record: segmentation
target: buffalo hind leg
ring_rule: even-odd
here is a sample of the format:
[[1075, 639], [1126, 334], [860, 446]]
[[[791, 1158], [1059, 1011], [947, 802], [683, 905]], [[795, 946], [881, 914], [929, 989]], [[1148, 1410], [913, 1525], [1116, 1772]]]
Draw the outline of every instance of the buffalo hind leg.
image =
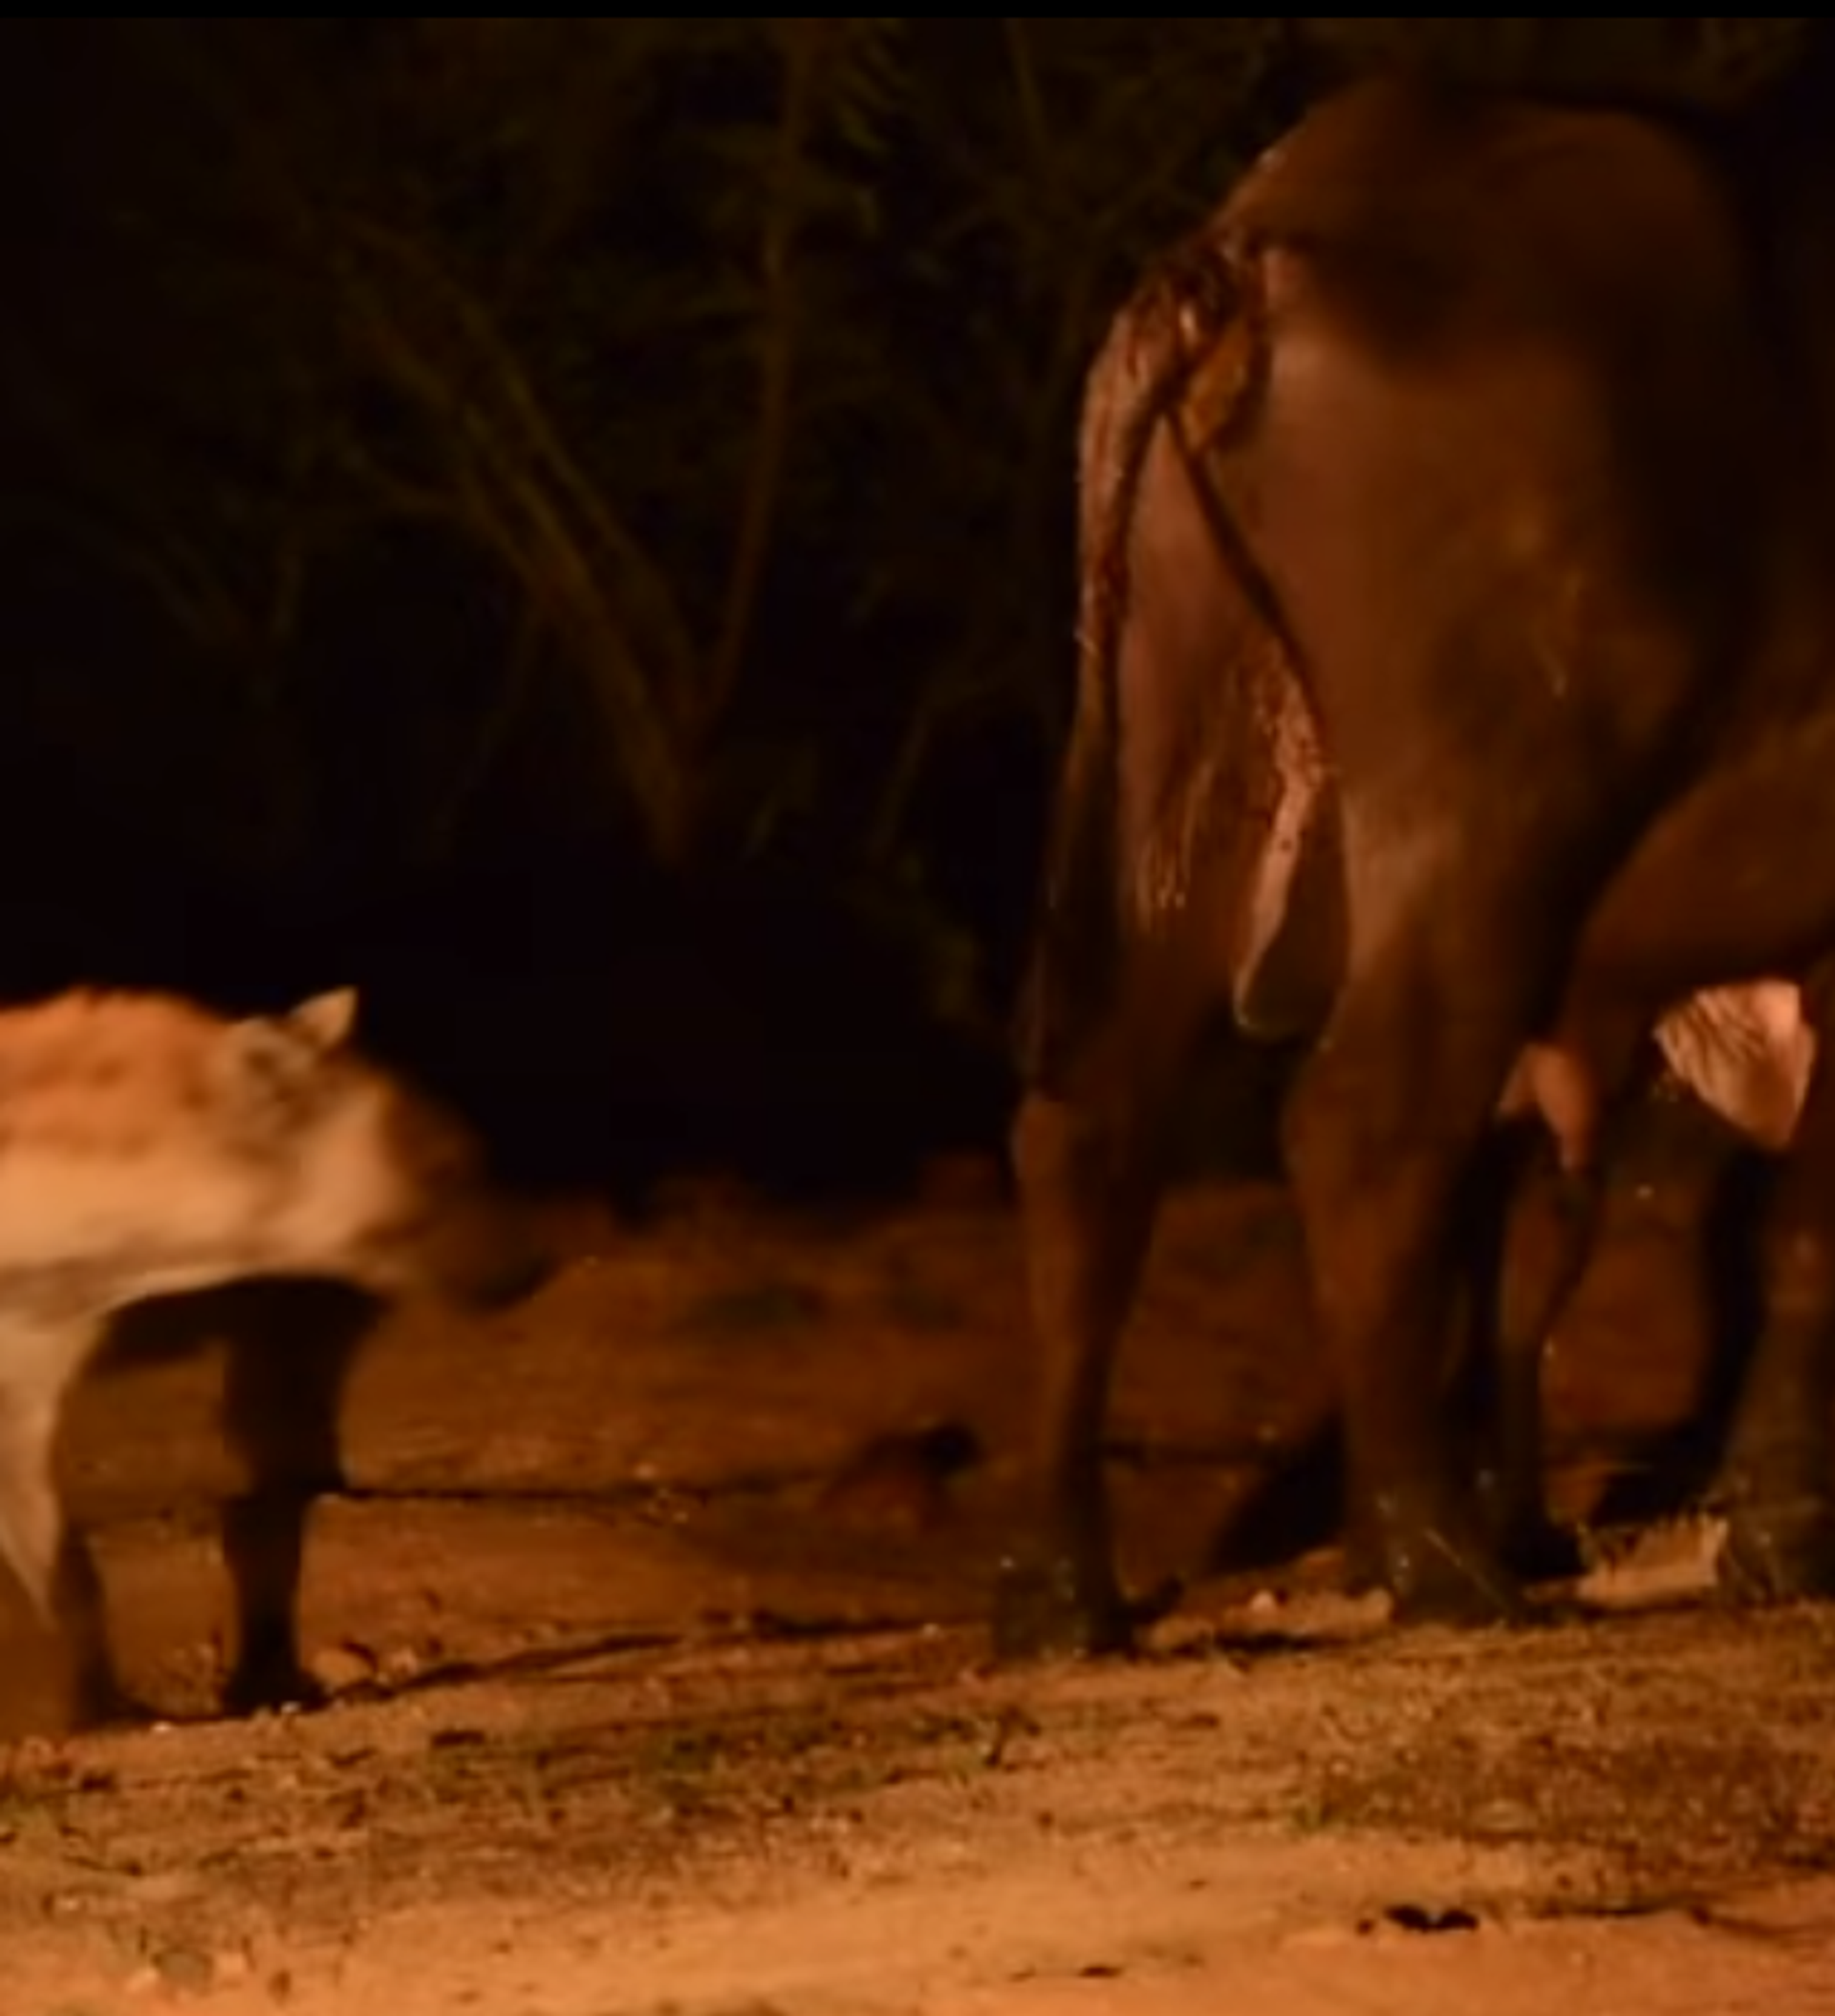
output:
[[[1470, 1218], [1462, 1210], [1511, 1066], [1523, 1045], [1546, 974], [1522, 923], [1551, 908], [1533, 888], [1477, 886], [1449, 858], [1417, 853], [1414, 883], [1351, 891], [1364, 933], [1327, 1031], [1304, 1068], [1287, 1107], [1286, 1155], [1305, 1226], [1317, 1316], [1342, 1394], [1353, 1546], [1377, 1566], [1400, 1617], [1477, 1621], [1520, 1618], [1523, 1601], [1481, 1514], [1466, 1452], [1457, 1448], [1444, 1377], [1457, 1279], [1471, 1257], [1457, 1248]], [[1384, 849], [1369, 843], [1349, 848], [1351, 877], [1383, 873]]]
[[1161, 1188], [1169, 1111], [1212, 1003], [1193, 948], [1174, 942], [1134, 948], [1112, 1008], [1048, 1090], [1035, 1084], [1025, 1094], [1011, 1135], [1040, 1387], [1033, 1399], [1022, 1537], [1000, 1570], [993, 1624], [996, 1652], [1008, 1658], [1129, 1650], [1134, 1622], [1117, 1580], [1103, 1451], [1104, 1426], [1113, 1360], [1150, 1246]]
[[1472, 1318], [1458, 1392], [1461, 1433], [1468, 1447], [1479, 1508], [1492, 1542], [1511, 1572], [1525, 1582], [1569, 1575], [1580, 1569], [1577, 1546], [1550, 1518], [1546, 1507], [1543, 1381], [1548, 1342], [1587, 1262], [1596, 1235], [1601, 1193], [1595, 1168], [1568, 1169], [1542, 1130], [1509, 1125], [1484, 1150], [1492, 1168], [1485, 1202], [1494, 1219], [1475, 1258]]
[[1573, 1017], [1551, 1038], [1529, 1044], [1512, 1073], [1508, 1110], [1536, 1114], [1527, 1133], [1508, 1127], [1500, 1138], [1514, 1157], [1504, 1173], [1491, 1297], [1472, 1350], [1484, 1392], [1479, 1428], [1478, 1489], [1489, 1530], [1503, 1559], [1524, 1581], [1572, 1575], [1582, 1567], [1576, 1539], [1557, 1527], [1547, 1512], [1543, 1384], [1548, 1347], [1597, 1243], [1603, 1212], [1605, 1176], [1644, 1085], [1637, 1073], [1651, 1021], [1629, 1008], [1601, 1001], [1586, 1018]]
[[[1827, 1201], [1835, 1185], [1835, 1065], [1830, 1056], [1830, 1013], [1826, 990], [1819, 987], [1806, 1000], [1820, 1040], [1791, 1147], [1759, 1183], [1747, 1185], [1746, 1204], [1759, 1199], [1756, 1262], [1758, 1321], [1714, 1495], [1728, 1507], [1729, 1530], [1718, 1570], [1723, 1589], [1747, 1601], [1835, 1593], [1835, 1480], [1831, 1480], [1831, 1405], [1835, 1405], [1835, 1217]], [[1633, 868], [1624, 872], [1588, 922], [1558, 1026], [1556, 1051], [1584, 1057], [1608, 1056], [1617, 1038], [1601, 1032], [1652, 1028], [1663, 1002], [1680, 998], [1701, 973], [1732, 967], [1733, 958], [1711, 940], [1706, 950], [1639, 937], [1646, 918], [1674, 915], [1647, 894], [1690, 885], [1697, 897], [1695, 916], [1712, 921], [1737, 912], [1731, 900], [1715, 900], [1707, 851], [1684, 858], [1708, 862], [1692, 882]], [[1706, 1398], [1738, 1354], [1740, 1308], [1725, 1292], [1738, 1278], [1727, 1268], [1724, 1243], [1715, 1273], [1717, 1323], [1737, 1326], [1716, 1335]], [[1734, 1208], [1727, 1228], [1737, 1229], [1743, 1213]]]
[[1763, 1325], [1760, 1228], [1779, 1167], [1776, 1155], [1742, 1141], [1734, 1146], [1711, 1189], [1698, 1229], [1694, 1265], [1707, 1322], [1706, 1357], [1687, 1419], [1658, 1436], [1635, 1466], [1616, 1474], [1602, 1494], [1592, 1515], [1598, 1526], [1641, 1526], [1673, 1519], [1710, 1499], [1726, 1465], [1731, 1428]]
[[1822, 1040], [1793, 1145], [1777, 1171], [1759, 1234], [1757, 1258], [1762, 1316], [1735, 1414], [1717, 1493], [1727, 1508], [1730, 1527], [1718, 1570], [1722, 1587], [1738, 1599], [1753, 1601], [1835, 1595], [1835, 1478], [1831, 1478], [1831, 1407], [1835, 1407], [1835, 1064], [1829, 1056], [1826, 1018], [1820, 1018]]

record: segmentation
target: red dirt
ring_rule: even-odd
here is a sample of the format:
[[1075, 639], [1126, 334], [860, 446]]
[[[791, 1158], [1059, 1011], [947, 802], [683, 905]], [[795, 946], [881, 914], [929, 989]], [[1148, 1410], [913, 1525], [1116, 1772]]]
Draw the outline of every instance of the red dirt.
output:
[[[224, 1600], [213, 1506], [238, 1481], [215, 1435], [215, 1355], [101, 1376], [81, 1396], [64, 1451], [76, 1511], [97, 1534], [123, 1668], [167, 1725], [0, 1750], [0, 2016], [74, 2016], [181, 2007], [381, 2016], [466, 2009], [531, 2016], [806, 2016], [857, 2010], [987, 2015], [1544, 2011], [1559, 1997], [1635, 2012], [1825, 2009], [1835, 1924], [1835, 1620], [1811, 1611], [1736, 1616], [1709, 1600], [1703, 1532], [1678, 1528], [1582, 1591], [1584, 1614], [1524, 1635], [1392, 1634], [1378, 1605], [1336, 1596], [1329, 1555], [1272, 1577], [1204, 1574], [1218, 1524], [1324, 1391], [1296, 1301], [1297, 1238], [1278, 1194], [1192, 1192], [1171, 1212], [1121, 1383], [1115, 1426], [1130, 1576], [1196, 1578], [1137, 1663], [991, 1673], [981, 1621], [1025, 1390], [1015, 1228], [982, 1185], [953, 1181], [904, 1213], [855, 1223], [788, 1219], [728, 1200], [615, 1241], [511, 1318], [473, 1331], [404, 1312], [369, 1346], [346, 1408], [351, 1493], [316, 1509], [304, 1599], [306, 1642], [335, 1702], [313, 1716], [212, 1721]], [[1564, 1499], [1583, 1509], [1625, 1436], [1663, 1426], [1686, 1407], [1698, 1338], [1681, 1261], [1697, 1191], [1694, 1163], [1650, 1197], [1629, 1171], [1608, 1242], [1551, 1368]], [[15, 1626], [0, 1698], [14, 1728], [31, 1716], [31, 1659]]]

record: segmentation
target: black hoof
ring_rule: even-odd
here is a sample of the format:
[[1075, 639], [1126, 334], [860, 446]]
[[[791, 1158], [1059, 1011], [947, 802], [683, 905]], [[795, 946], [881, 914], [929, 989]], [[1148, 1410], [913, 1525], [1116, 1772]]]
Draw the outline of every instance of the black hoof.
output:
[[1381, 1543], [1360, 1528], [1352, 1528], [1345, 1537], [1342, 1555], [1342, 1580], [1347, 1593], [1354, 1597], [1389, 1589], [1389, 1577]]
[[1573, 1579], [1585, 1572], [1586, 1564], [1577, 1533], [1558, 1526], [1547, 1516], [1538, 1477], [1526, 1490], [1513, 1474], [1496, 1466], [1481, 1466], [1475, 1481], [1474, 1499], [1480, 1531], [1486, 1536], [1496, 1556], [1515, 1580], [1522, 1584]]
[[1111, 1580], [1081, 1575], [1067, 1557], [1041, 1564], [1011, 1560], [1002, 1563], [995, 1594], [993, 1638], [995, 1658], [1003, 1662], [1123, 1655], [1133, 1652], [1136, 1619]]
[[69, 1727], [90, 1732], [147, 1725], [158, 1718], [155, 1711], [146, 1703], [125, 1691], [110, 1677], [85, 1678], [74, 1690], [70, 1699]]
[[310, 1709], [323, 1706], [328, 1698], [325, 1688], [294, 1660], [266, 1660], [238, 1665], [225, 1686], [222, 1704], [225, 1715], [238, 1717], [288, 1709]]
[[1578, 1579], [1587, 1568], [1578, 1534], [1548, 1522], [1536, 1522], [1505, 1534], [1501, 1547], [1501, 1557], [1510, 1573], [1522, 1584]]
[[1435, 1624], [1473, 1627], [1525, 1623], [1530, 1614], [1519, 1583], [1490, 1544], [1448, 1522], [1391, 1528], [1382, 1546], [1383, 1580], [1392, 1595], [1392, 1620], [1403, 1625]]
[[1835, 1505], [1817, 1495], [1781, 1503], [1759, 1503], [1738, 1506], [1730, 1513], [1728, 1531], [1716, 1568], [1720, 1593], [1734, 1602], [1748, 1605], [1835, 1598]]
[[1481, 1581], [1462, 1575], [1451, 1575], [1424, 1577], [1392, 1593], [1392, 1622], [1401, 1626], [1445, 1626], [1466, 1629], [1524, 1626], [1533, 1615], [1520, 1590], [1491, 1580]]

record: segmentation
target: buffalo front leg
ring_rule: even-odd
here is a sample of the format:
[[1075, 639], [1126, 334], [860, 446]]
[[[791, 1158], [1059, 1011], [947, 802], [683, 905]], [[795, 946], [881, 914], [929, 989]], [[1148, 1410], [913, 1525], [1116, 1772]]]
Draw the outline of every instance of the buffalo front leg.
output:
[[1351, 965], [1328, 1030], [1304, 1068], [1287, 1108], [1287, 1160], [1305, 1225], [1317, 1318], [1338, 1381], [1345, 1424], [1349, 1506], [1357, 1555], [1374, 1564], [1401, 1617], [1484, 1622], [1520, 1616], [1522, 1601], [1480, 1514], [1469, 1466], [1451, 1431], [1444, 1375], [1457, 1284], [1473, 1260], [1459, 1237], [1469, 1229], [1466, 1185], [1478, 1181], [1479, 1153], [1543, 977], [1506, 935], [1531, 908], [1496, 891], [1484, 901], [1449, 874], [1436, 889], [1373, 891]]
[[1150, 1246], [1161, 1183], [1167, 1112], [1203, 1016], [1203, 995], [1196, 977], [1143, 955], [1113, 1009], [1048, 1091], [1035, 1085], [1024, 1096], [1011, 1137], [1037, 1367], [1021, 1537], [1001, 1567], [995, 1605], [994, 1645], [1003, 1658], [1128, 1650], [1133, 1626], [1116, 1573], [1102, 1450], [1112, 1361]]
[[1828, 1019], [1819, 1017], [1819, 1050], [1795, 1139], [1776, 1176], [1758, 1239], [1760, 1324], [1737, 1406], [1717, 1491], [1728, 1511], [1728, 1531], [1718, 1569], [1722, 1588], [1739, 1599], [1753, 1601], [1835, 1596], [1835, 1479], [1831, 1479], [1831, 1408], [1835, 1406], [1835, 1069], [1830, 1066]]
[[1491, 1536], [1513, 1572], [1528, 1580], [1578, 1572], [1582, 1563], [1573, 1537], [1557, 1529], [1546, 1510], [1543, 1383], [1549, 1345], [1596, 1244], [1602, 1212], [1602, 1176], [1628, 1103], [1635, 1059], [1643, 1047], [1642, 1025], [1623, 1010], [1562, 1032], [1564, 1040], [1533, 1042], [1517, 1061], [1505, 1104], [1512, 1114], [1529, 1109], [1538, 1118], [1498, 1131], [1487, 1157], [1495, 1174], [1496, 1246], [1485, 1257], [1490, 1276], [1479, 1286], [1477, 1330], [1471, 1351], [1482, 1398], [1475, 1409], [1479, 1499]]
[[1479, 1450], [1476, 1481], [1486, 1528], [1512, 1572], [1526, 1580], [1577, 1572], [1580, 1565], [1576, 1545], [1551, 1521], [1546, 1507], [1544, 1379], [1548, 1344], [1586, 1268], [1597, 1235], [1601, 1197], [1597, 1168], [1566, 1168], [1548, 1139], [1512, 1141], [1492, 1293], [1480, 1296], [1480, 1332], [1472, 1346], [1480, 1362], [1486, 1403], [1476, 1412]]

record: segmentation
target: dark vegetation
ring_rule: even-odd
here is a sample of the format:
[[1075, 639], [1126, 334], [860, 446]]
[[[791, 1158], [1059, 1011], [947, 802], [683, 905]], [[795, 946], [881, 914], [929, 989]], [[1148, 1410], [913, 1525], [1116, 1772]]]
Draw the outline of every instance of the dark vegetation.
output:
[[1041, 19], [25, 18], [0, 28], [0, 218], [9, 249], [0, 364], [0, 991], [17, 995], [83, 979], [177, 986], [252, 1005], [353, 976], [370, 987], [375, 1033], [463, 1094], [533, 1169], [638, 1179], [687, 1159], [805, 1182], [897, 1177], [918, 1152], [997, 1139], [1006, 1110], [1004, 1027], [1032, 893], [1037, 838], [1070, 688], [1072, 425], [1087, 358], [1139, 260], [1192, 222], [1324, 82], [1382, 60], [1691, 106], [1743, 94], [1798, 57], [1799, 19]]

